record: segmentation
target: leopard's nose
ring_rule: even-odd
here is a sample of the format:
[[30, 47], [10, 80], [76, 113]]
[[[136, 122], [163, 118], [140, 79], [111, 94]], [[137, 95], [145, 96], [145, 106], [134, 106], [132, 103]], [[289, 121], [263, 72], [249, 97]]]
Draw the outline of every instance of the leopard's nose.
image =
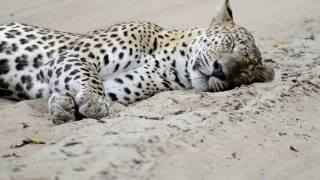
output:
[[212, 76], [219, 78], [221, 80], [225, 80], [226, 78], [226, 76], [224, 72], [223, 73], [223, 69], [221, 63], [218, 62], [218, 60], [216, 60], [213, 65], [213, 71]]

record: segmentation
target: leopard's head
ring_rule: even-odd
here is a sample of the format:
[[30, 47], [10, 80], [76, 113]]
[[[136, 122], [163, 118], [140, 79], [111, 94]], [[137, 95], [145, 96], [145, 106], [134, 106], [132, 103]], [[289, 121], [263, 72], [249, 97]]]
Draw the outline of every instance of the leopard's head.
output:
[[211, 23], [209, 28], [203, 33], [196, 36], [193, 40], [189, 48], [191, 62], [189, 68], [191, 82], [194, 89], [201, 91], [220, 91], [246, 84], [257, 82], [265, 82], [272, 81], [274, 77], [274, 72], [273, 68], [263, 64], [261, 54], [255, 43], [255, 41], [251, 33], [246, 29], [234, 23], [232, 11], [230, 5], [229, 0], [223, 0], [222, 4], [219, 6], [218, 10]]

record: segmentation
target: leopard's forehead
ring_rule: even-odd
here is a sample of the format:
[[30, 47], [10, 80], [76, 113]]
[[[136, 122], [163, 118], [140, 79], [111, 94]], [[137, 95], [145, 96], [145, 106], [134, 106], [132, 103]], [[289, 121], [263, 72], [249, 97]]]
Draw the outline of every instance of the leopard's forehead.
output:
[[255, 45], [255, 40], [251, 32], [245, 28], [240, 26], [233, 23], [226, 23], [228, 24], [218, 25], [214, 26], [206, 30], [205, 34], [202, 35], [194, 40], [197, 41], [201, 44], [201, 48], [202, 50], [219, 57], [226, 53], [237, 53], [244, 58], [243, 59], [247, 61], [245, 64], [247, 65], [256, 64], [261, 64], [261, 54], [259, 48]]
[[230, 24], [222, 25], [218, 25], [211, 28], [207, 29], [206, 34], [206, 36], [212, 40], [225, 39], [225, 38], [230, 39], [233, 43], [238, 44], [246, 44], [250, 45], [255, 44], [255, 41], [253, 36], [251, 32], [245, 28], [241, 26], [231, 23]]

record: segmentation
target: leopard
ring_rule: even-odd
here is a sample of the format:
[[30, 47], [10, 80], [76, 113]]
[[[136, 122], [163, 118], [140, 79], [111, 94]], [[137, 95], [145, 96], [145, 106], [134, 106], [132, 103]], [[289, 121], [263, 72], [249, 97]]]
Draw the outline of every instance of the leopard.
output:
[[49, 119], [56, 125], [79, 120], [85, 118], [99, 119], [110, 115], [110, 104], [116, 102], [126, 105], [148, 98], [160, 92], [175, 90], [191, 90], [196, 93], [207, 92], [218, 92], [253, 83], [271, 82], [274, 78], [274, 69], [263, 63], [262, 56], [253, 36], [250, 31], [235, 23], [229, 0], [222, 0], [213, 17], [209, 27], [186, 29], [166, 29], [153, 23], [144, 21], [115, 24], [107, 28], [94, 30], [86, 33], [76, 33], [64, 32], [48, 28], [20, 23], [9, 23], [0, 25], [0, 97], [17, 100], [46, 99], [48, 103]]

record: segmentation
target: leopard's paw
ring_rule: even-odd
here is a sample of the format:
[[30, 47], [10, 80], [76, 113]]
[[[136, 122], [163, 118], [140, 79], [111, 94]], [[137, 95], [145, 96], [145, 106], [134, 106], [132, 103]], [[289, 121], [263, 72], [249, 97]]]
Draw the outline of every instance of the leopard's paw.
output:
[[110, 105], [106, 98], [97, 94], [92, 93], [88, 92], [81, 92], [77, 94], [75, 99], [78, 109], [79, 113], [85, 117], [88, 118], [100, 119], [100, 118], [108, 116], [110, 112]]
[[72, 97], [68, 96], [55, 95], [51, 95], [50, 99], [49, 100], [49, 110], [50, 120], [56, 125], [57, 125], [69, 122], [76, 121], [76, 112], [75, 103]]

